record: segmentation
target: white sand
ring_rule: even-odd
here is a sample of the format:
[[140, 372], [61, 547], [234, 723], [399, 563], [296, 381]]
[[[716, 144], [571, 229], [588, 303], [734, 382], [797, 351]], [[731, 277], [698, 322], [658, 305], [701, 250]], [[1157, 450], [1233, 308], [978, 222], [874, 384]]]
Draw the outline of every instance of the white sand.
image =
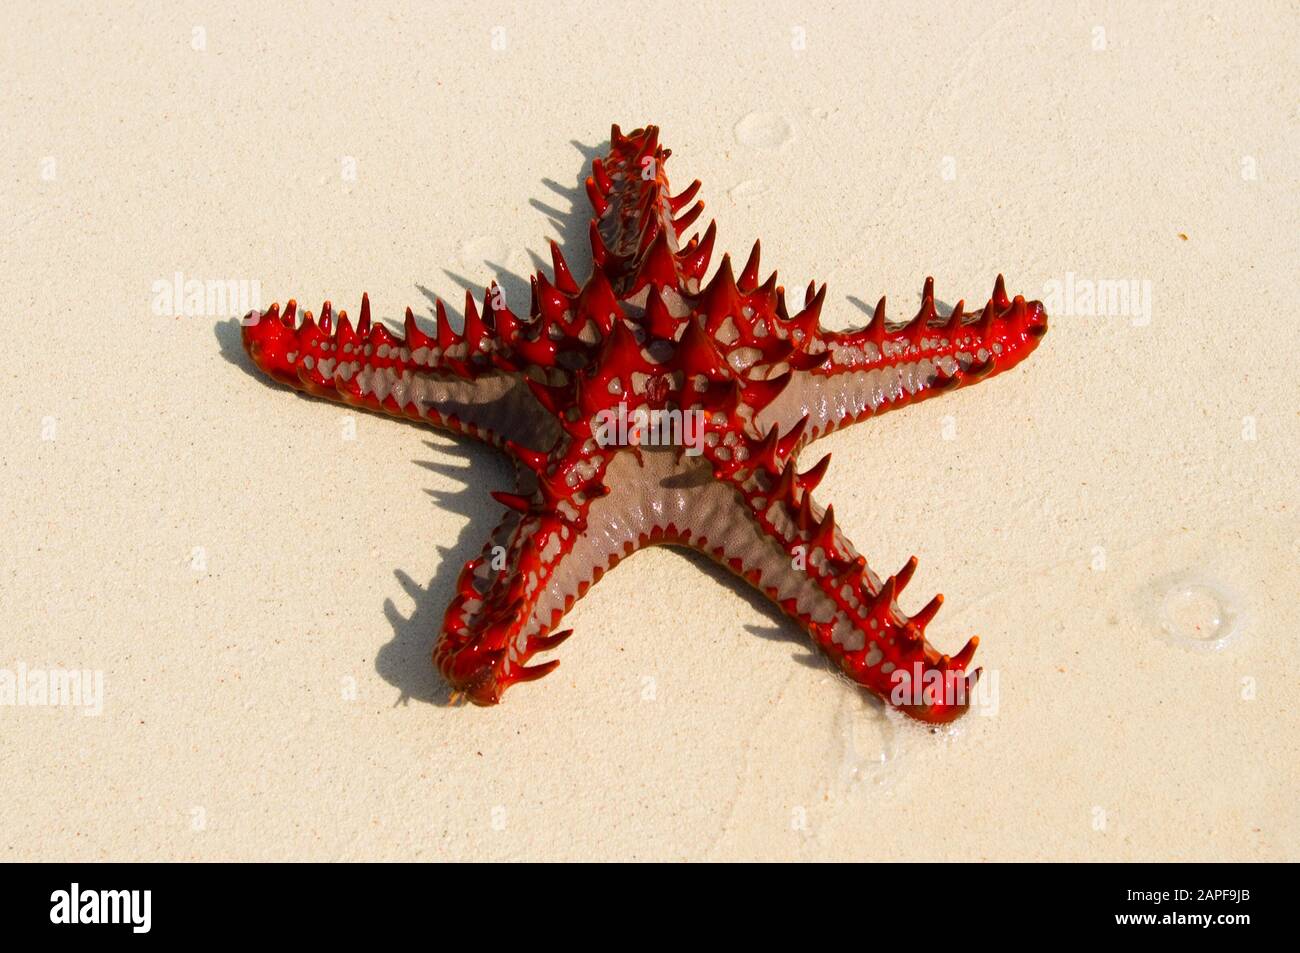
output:
[[[41, 2], [7, 6], [0, 67], [1, 283], [10, 326], [0, 385], [8, 432], [0, 459], [0, 669], [64, 667], [103, 671], [103, 713], [94, 718], [60, 707], [0, 707], [3, 858], [859, 858], [1300, 859], [1296, 646], [1299, 552], [1295, 290], [1300, 229], [1299, 15], [1290, 3], [1069, 10], [1053, 4], [778, 13], [655, 4], [524, 16], [506, 5], [308, 6], [297, 12], [103, 8]], [[661, 125], [675, 184], [699, 177], [724, 249], [743, 258], [755, 236], [788, 286], [829, 281], [828, 325], [865, 321], [849, 297], [914, 309], [927, 273], [944, 302], [983, 303], [998, 271], [1030, 298], [1067, 277], [1150, 282], [1150, 319], [1060, 313], [1036, 355], [1007, 375], [824, 440], [836, 459], [819, 495], [882, 572], [921, 557], [905, 606], [946, 593], [930, 639], [953, 651], [974, 631], [999, 688], [997, 716], [970, 715], [950, 737], [897, 726], [818, 664], [792, 625], [703, 561], [660, 549], [636, 555], [576, 606], [559, 672], [491, 709], [451, 708], [427, 657], [457, 571], [495, 521], [508, 466], [487, 449], [380, 418], [355, 416], [355, 440], [344, 440], [346, 410], [271, 387], [249, 372], [230, 320], [153, 313], [153, 283], [185, 278], [260, 281], [263, 299], [355, 307], [367, 289], [381, 316], [431, 308], [422, 287], [460, 306], [463, 279], [480, 286], [495, 276], [523, 304], [530, 261], [557, 234], [584, 276], [586, 199], [573, 192], [612, 122]], [[1231, 596], [1242, 616], [1236, 640], [1220, 652], [1194, 652], [1162, 640], [1156, 615], [1168, 580], [1198, 576]]]

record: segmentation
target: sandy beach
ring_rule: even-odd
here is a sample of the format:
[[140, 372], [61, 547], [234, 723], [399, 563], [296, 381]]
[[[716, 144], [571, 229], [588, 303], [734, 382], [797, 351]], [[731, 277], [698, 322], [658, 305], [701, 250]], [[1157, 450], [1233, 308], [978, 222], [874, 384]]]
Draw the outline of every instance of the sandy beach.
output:
[[[1300, 623], [1300, 411], [1295, 380], [1295, 283], [1300, 266], [1300, 13], [1293, 4], [867, 5], [292, 4], [23, 4], [3, 13], [0, 289], [12, 318], [0, 389], [8, 436], [0, 457], [0, 848], [4, 859], [1300, 860], [1300, 714], [1292, 656]], [[581, 281], [591, 270], [585, 181], [614, 124], [660, 126], [674, 185], [697, 179], [722, 251], [742, 262], [755, 238], [789, 289], [827, 281], [826, 326], [863, 326], [878, 296], [911, 315], [931, 274], [941, 308], [985, 300], [1001, 272], [1010, 291], [1046, 303], [1052, 328], [1031, 358], [998, 378], [827, 437], [813, 452], [835, 455], [818, 496], [833, 503], [840, 526], [884, 573], [920, 558], [905, 606], [946, 596], [928, 638], [950, 652], [978, 633], [990, 704], [938, 732], [893, 715], [838, 675], [771, 604], [702, 557], [660, 547], [630, 557], [573, 608], [559, 670], [489, 709], [453, 703], [429, 656], [459, 571], [496, 522], [513, 474], [504, 455], [462, 438], [303, 397], [258, 375], [240, 345], [239, 315], [289, 298], [355, 310], [367, 291], [378, 317], [398, 328], [407, 305], [431, 328], [436, 297], [459, 316], [464, 292], [494, 282], [521, 305], [555, 238]], [[50, 697], [63, 672], [78, 698]]]

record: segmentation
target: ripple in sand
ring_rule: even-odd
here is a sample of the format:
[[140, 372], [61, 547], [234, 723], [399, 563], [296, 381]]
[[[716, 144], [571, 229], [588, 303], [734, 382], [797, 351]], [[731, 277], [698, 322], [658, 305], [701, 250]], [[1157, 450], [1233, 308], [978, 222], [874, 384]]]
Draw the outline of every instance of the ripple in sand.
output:
[[500, 263], [504, 262], [509, 254], [509, 249], [497, 238], [490, 236], [478, 236], [462, 243], [459, 250], [459, 257], [462, 264], [468, 267], [478, 266], [485, 262]]
[[840, 788], [847, 791], [890, 786], [898, 776], [902, 751], [899, 727], [880, 703], [865, 700], [860, 692], [854, 690], [837, 712], [834, 730], [839, 741], [840, 759], [837, 781]]
[[747, 179], [732, 187], [727, 194], [734, 201], [746, 201], [766, 192], [766, 187], [760, 179]]
[[765, 112], [751, 112], [742, 118], [734, 128], [735, 139], [743, 146], [760, 149], [775, 149], [792, 139], [792, 130], [785, 118], [778, 114]]

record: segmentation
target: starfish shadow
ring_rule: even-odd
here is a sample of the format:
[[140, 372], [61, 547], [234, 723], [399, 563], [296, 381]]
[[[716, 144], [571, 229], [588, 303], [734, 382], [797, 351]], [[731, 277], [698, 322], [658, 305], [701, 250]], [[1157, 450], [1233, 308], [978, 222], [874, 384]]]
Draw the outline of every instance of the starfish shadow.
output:
[[409, 615], [403, 616], [391, 597], [384, 602], [384, 613], [393, 630], [393, 638], [377, 652], [375, 672], [401, 693], [394, 704], [407, 704], [411, 699], [440, 706], [451, 706], [451, 689], [432, 663], [432, 650], [463, 564], [480, 551], [491, 529], [500, 521], [501, 509], [484, 490], [493, 483], [505, 488], [512, 484], [512, 469], [506, 457], [493, 449], [468, 440], [457, 439], [450, 446], [426, 440], [425, 445], [433, 452], [457, 457], [467, 465], [457, 466], [439, 460], [414, 460], [415, 464], [432, 472], [464, 481], [461, 487], [452, 491], [426, 490], [440, 511], [464, 515], [468, 520], [452, 544], [436, 546], [439, 562], [429, 584], [422, 586], [401, 568], [393, 571], [399, 585], [415, 605]]
[[250, 375], [273, 386], [279, 386], [259, 373], [244, 348], [242, 342], [241, 321], [225, 319], [215, 324], [212, 330], [220, 348], [220, 356], [229, 363], [239, 367]]

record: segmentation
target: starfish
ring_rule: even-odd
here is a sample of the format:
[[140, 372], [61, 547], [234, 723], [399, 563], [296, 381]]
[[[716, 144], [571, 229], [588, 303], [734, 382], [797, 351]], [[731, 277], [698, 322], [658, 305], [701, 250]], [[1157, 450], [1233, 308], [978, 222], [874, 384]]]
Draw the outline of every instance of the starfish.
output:
[[482, 313], [467, 291], [462, 330], [454, 330], [441, 301], [435, 302], [436, 330], [424, 331], [408, 307], [402, 335], [373, 320], [366, 295], [356, 325], [327, 301], [316, 318], [289, 302], [243, 319], [243, 343], [257, 367], [278, 381], [311, 395], [479, 438], [508, 452], [516, 463], [515, 491], [494, 493], [506, 511], [481, 552], [464, 566], [433, 651], [433, 662], [457, 693], [478, 704], [495, 704], [509, 686], [551, 673], [559, 661], [532, 662], [572, 634], [554, 629], [566, 612], [606, 571], [643, 546], [669, 543], [702, 551], [745, 579], [784, 610], [849, 678], [918, 720], [945, 723], [966, 711], [979, 669], [969, 670], [978, 637], [952, 656], [938, 652], [924, 636], [943, 599], [941, 595], [910, 616], [897, 603], [916, 567], [916, 559], [882, 579], [812, 496], [829, 465], [829, 453], [804, 471], [796, 464], [804, 448], [822, 436], [877, 414], [964, 386], [1013, 367], [1033, 349], [1048, 326], [1042, 304], [1008, 297], [1000, 274], [984, 308], [967, 314], [960, 301], [946, 317], [936, 313], [932, 278], [925, 279], [921, 310], [907, 322], [889, 322], [883, 296], [865, 328], [835, 332], [819, 326], [827, 289], [812, 282], [793, 316], [774, 273], [760, 284], [758, 241], [737, 276], [727, 255], [705, 283], [716, 238], [716, 224], [683, 240], [703, 211], [698, 180], [672, 196], [664, 170], [669, 154], [653, 125], [624, 134], [614, 125], [607, 157], [594, 159], [585, 186], [595, 212], [589, 227], [593, 272], [580, 286], [552, 241], [553, 277], [537, 271], [526, 318], [513, 314], [496, 284], [485, 289]]

